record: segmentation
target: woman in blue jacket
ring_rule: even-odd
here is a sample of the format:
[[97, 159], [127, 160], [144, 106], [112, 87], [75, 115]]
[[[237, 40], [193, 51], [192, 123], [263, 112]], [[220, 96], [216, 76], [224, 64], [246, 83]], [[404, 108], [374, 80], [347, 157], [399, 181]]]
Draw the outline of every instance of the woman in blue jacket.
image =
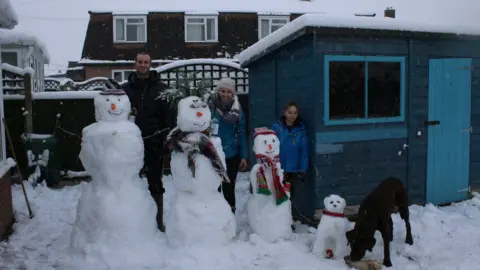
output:
[[291, 196], [293, 196], [296, 179], [304, 178], [308, 169], [309, 160], [308, 141], [305, 124], [301, 120], [297, 104], [294, 102], [288, 102], [284, 108], [284, 115], [272, 126], [272, 130], [275, 131], [280, 141], [280, 161], [282, 168], [284, 171], [284, 182], [289, 182], [291, 185]]
[[234, 212], [236, 208], [235, 191], [235, 184], [237, 176], [239, 170], [245, 170], [248, 166], [247, 161], [248, 155], [247, 148], [246, 129], [245, 131], [246, 122], [245, 117], [237, 97], [235, 83], [231, 78], [223, 78], [217, 84], [216, 91], [212, 96], [209, 105], [212, 112], [212, 118], [211, 135], [220, 137], [222, 143], [222, 147], [226, 157], [226, 168], [230, 183], [222, 183], [221, 187], [225, 198]]

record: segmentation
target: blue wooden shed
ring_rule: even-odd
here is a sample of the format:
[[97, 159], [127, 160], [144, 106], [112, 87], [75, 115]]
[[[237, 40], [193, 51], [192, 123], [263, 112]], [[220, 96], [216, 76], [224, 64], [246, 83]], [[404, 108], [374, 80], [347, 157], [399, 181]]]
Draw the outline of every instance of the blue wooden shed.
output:
[[237, 56], [243, 67], [249, 68], [249, 127], [270, 126], [281, 114], [283, 104], [290, 99], [296, 101], [307, 124], [311, 153], [310, 177], [298, 190], [296, 205], [306, 214], [313, 214], [313, 210], [323, 208], [323, 197], [336, 192], [344, 197], [349, 205], [358, 204], [380, 181], [389, 176], [400, 178], [408, 187], [410, 203], [432, 203], [438, 205], [466, 199], [471, 188], [480, 185], [480, 133], [476, 132], [480, 129], [480, 54], [480, 28], [421, 24], [388, 18], [346, 17], [340, 18], [323, 15], [305, 14], [250, 47]]

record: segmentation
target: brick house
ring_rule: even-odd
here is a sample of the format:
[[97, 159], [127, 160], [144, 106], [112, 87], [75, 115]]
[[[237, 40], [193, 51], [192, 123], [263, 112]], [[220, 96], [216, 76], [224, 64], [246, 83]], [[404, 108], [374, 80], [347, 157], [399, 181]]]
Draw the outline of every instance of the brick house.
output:
[[[304, 0], [285, 0], [279, 1], [267, 0], [259, 4], [252, 0], [247, 0], [243, 6], [230, 0], [220, 2], [211, 0], [205, 0], [200, 3], [190, 2], [184, 5], [175, 1], [161, 4], [162, 11], [157, 8], [142, 12], [136, 11], [128, 11], [132, 6], [124, 6], [127, 11], [117, 12], [112, 10], [100, 11], [89, 11], [90, 17], [85, 37], [81, 60], [77, 62], [70, 62], [69, 69], [65, 75], [69, 77], [88, 79], [95, 77], [109, 77], [123, 82], [133, 70], [133, 59], [138, 51], [148, 51], [152, 56], [153, 68], [180, 59], [211, 58], [230, 59], [234, 61], [235, 55], [304, 13], [325, 13], [332, 9], [338, 9], [338, 4]], [[359, 16], [375, 16], [375, 13], [355, 14], [355, 10], [365, 10], [364, 4], [346, 5], [344, 13]], [[119, 6], [114, 5], [111, 9], [123, 9], [120, 3]], [[142, 5], [148, 9], [148, 2]], [[213, 11], [208, 6], [215, 7]]]

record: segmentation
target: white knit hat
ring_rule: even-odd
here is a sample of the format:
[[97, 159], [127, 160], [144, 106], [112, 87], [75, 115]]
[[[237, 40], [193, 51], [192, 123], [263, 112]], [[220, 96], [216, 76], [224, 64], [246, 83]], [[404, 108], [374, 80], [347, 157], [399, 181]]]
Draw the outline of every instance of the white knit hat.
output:
[[233, 93], [236, 93], [236, 85], [234, 80], [230, 78], [226, 77], [228, 78], [223, 78], [218, 81], [216, 85], [217, 91], [222, 88], [224, 88], [229, 89], [233, 91]]

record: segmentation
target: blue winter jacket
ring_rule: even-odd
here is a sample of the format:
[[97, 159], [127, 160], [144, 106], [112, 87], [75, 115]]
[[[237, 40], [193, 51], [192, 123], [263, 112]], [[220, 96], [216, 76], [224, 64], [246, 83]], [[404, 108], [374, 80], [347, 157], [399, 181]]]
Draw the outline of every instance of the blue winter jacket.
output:
[[217, 136], [221, 138], [222, 146], [226, 158], [231, 158], [239, 155], [243, 160], [248, 158], [247, 146], [246, 131], [246, 126], [245, 115], [241, 111], [240, 117], [240, 121], [236, 124], [232, 124], [225, 122], [222, 115], [215, 109], [211, 111], [212, 113], [212, 120], [216, 118], [219, 124], [218, 132]]
[[290, 131], [284, 122], [284, 116], [283, 118], [272, 125], [272, 130], [275, 131], [280, 141], [280, 161], [282, 168], [285, 172], [306, 172], [308, 168], [309, 160], [308, 140], [305, 126], [302, 121], [297, 121], [291, 129]]

